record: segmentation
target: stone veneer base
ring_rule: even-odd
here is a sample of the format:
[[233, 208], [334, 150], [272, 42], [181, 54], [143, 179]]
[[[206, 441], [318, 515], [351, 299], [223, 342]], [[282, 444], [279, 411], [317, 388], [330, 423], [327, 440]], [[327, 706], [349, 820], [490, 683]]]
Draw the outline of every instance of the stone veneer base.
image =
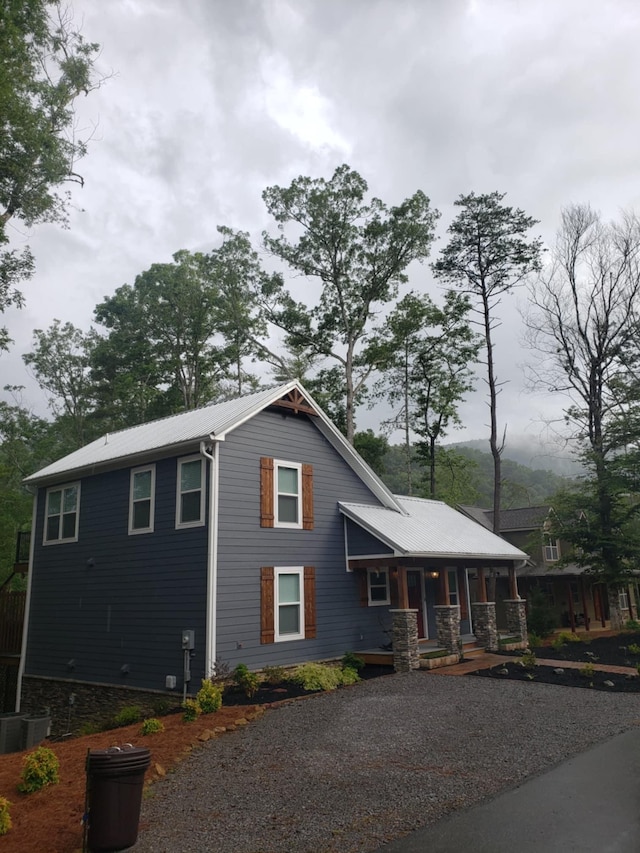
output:
[[420, 658], [419, 665], [420, 669], [425, 669], [429, 670], [447, 666], [454, 665], [460, 662], [460, 654], [451, 654], [439, 657], [427, 658]]

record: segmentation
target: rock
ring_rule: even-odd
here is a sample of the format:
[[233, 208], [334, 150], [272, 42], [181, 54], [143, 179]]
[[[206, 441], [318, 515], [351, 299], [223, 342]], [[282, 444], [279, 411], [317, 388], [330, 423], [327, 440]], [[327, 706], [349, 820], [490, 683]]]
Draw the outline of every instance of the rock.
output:
[[158, 776], [162, 777], [166, 776], [166, 771], [164, 767], [159, 763], [154, 763], [154, 769]]
[[242, 726], [247, 725], [249, 721], [245, 718], [240, 718], [235, 721], [235, 725], [238, 726]]
[[503, 668], [499, 670], [498, 669], [498, 674], [503, 675], [509, 675], [509, 672], [507, 668]]
[[213, 729], [215, 734], [219, 734], [223, 733], [227, 731], [227, 728], [223, 726], [217, 726]]
[[611, 688], [615, 686], [614, 682], [613, 682], [609, 680], [605, 680], [603, 683], [606, 687], [610, 687]]
[[559, 668], [554, 668], [553, 673], [557, 675], [563, 675], [565, 672], [564, 668], [558, 667]]
[[208, 741], [214, 737], [215, 737], [215, 733], [208, 729], [202, 732], [198, 735], [198, 739], [203, 742]]

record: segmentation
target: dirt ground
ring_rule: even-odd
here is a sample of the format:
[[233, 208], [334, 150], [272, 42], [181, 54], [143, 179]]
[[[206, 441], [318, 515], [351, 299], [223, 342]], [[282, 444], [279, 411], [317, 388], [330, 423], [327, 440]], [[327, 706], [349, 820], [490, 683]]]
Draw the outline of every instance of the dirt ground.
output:
[[0, 795], [5, 797], [12, 803], [10, 811], [13, 826], [7, 835], [0, 838], [0, 851], [7, 853], [81, 853], [83, 844], [82, 818], [84, 811], [86, 779], [85, 766], [88, 750], [102, 749], [126, 743], [148, 747], [151, 751], [151, 765], [145, 777], [145, 786], [150, 784], [170, 771], [172, 767], [205, 741], [216, 736], [226, 737], [226, 732], [214, 732], [216, 728], [232, 731], [239, 725], [245, 725], [265, 712], [260, 706], [225, 706], [217, 713], [201, 717], [195, 722], [185, 724], [180, 713], [162, 718], [164, 732], [144, 736], [140, 735], [140, 724], [51, 744], [45, 742], [56, 754], [60, 763], [60, 783], [32, 794], [22, 794], [17, 791], [25, 752], [0, 755]]

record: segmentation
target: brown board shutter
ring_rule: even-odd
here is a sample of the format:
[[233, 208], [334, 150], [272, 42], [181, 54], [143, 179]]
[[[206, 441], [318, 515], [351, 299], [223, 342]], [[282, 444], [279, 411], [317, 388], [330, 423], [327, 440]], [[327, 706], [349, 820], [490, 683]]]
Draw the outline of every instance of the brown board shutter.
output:
[[274, 643], [274, 567], [261, 567], [261, 644]]
[[261, 527], [274, 527], [274, 462], [273, 458], [261, 457], [260, 462], [260, 521]]
[[303, 521], [303, 529], [310, 530], [314, 527], [313, 487], [313, 466], [309, 464], [302, 464], [302, 499]]
[[305, 639], [312, 639], [316, 638], [316, 602], [315, 579], [315, 567], [304, 567], [304, 606], [305, 628]]

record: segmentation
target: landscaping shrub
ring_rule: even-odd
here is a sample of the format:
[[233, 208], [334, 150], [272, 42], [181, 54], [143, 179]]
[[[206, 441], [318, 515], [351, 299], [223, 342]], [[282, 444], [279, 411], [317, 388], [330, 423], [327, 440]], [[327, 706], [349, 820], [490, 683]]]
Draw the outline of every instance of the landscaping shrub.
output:
[[6, 834], [11, 829], [12, 823], [9, 810], [11, 804], [10, 801], [5, 798], [0, 796], [0, 836]]
[[640, 621], [634, 619], [630, 619], [626, 621], [624, 626], [625, 630], [628, 630], [636, 632], [640, 632]]
[[164, 731], [164, 725], [156, 718], [148, 718], [142, 722], [141, 733], [143, 735], [148, 735], [158, 733]]
[[241, 663], [236, 666], [233, 672], [233, 681], [245, 694], [250, 700], [257, 692], [260, 682], [258, 675], [250, 671], [245, 664]]
[[341, 661], [342, 670], [349, 668], [359, 672], [365, 665], [365, 660], [352, 652], [346, 652]]
[[361, 680], [360, 676], [357, 670], [351, 667], [347, 666], [342, 669], [341, 674], [341, 681], [342, 685], [346, 686], [354, 684]]
[[579, 669], [579, 673], [581, 677], [588, 678], [593, 678], [595, 671], [594, 665], [591, 663], [587, 663]]
[[186, 699], [182, 705], [183, 711], [183, 718], [184, 722], [193, 722], [197, 719], [201, 712], [201, 710], [198, 702], [192, 699]]
[[640, 645], [633, 643], [628, 646], [628, 653], [635, 656], [640, 655]]
[[530, 648], [536, 648], [542, 646], [543, 642], [543, 638], [531, 630], [528, 634], [528, 644]]
[[222, 689], [220, 685], [214, 684], [209, 680], [203, 678], [201, 687], [196, 696], [196, 700], [202, 713], [207, 714], [214, 713], [219, 710], [222, 705]]
[[537, 659], [535, 653], [529, 649], [525, 649], [519, 661], [521, 666], [527, 670], [534, 670], [537, 664]]
[[556, 625], [556, 618], [552, 610], [544, 593], [539, 588], [533, 587], [528, 594], [527, 603], [528, 607], [527, 620], [527, 627], [529, 634], [534, 633], [543, 639], [551, 635]]
[[287, 680], [287, 676], [285, 668], [282, 666], [265, 666], [263, 670], [263, 674], [265, 682], [270, 685], [277, 685], [282, 683]]
[[143, 714], [142, 709], [138, 706], [132, 705], [123, 707], [115, 716], [113, 719], [113, 723], [114, 727], [122, 727], [136, 723], [141, 721]]
[[290, 679], [309, 691], [327, 691], [335, 689], [342, 683], [342, 670], [337, 667], [325, 665], [317, 663], [307, 663], [297, 668]]
[[24, 793], [32, 793], [52, 784], [57, 784], [59, 780], [59, 761], [55, 753], [49, 748], [40, 746], [23, 758], [24, 765], [18, 790]]

